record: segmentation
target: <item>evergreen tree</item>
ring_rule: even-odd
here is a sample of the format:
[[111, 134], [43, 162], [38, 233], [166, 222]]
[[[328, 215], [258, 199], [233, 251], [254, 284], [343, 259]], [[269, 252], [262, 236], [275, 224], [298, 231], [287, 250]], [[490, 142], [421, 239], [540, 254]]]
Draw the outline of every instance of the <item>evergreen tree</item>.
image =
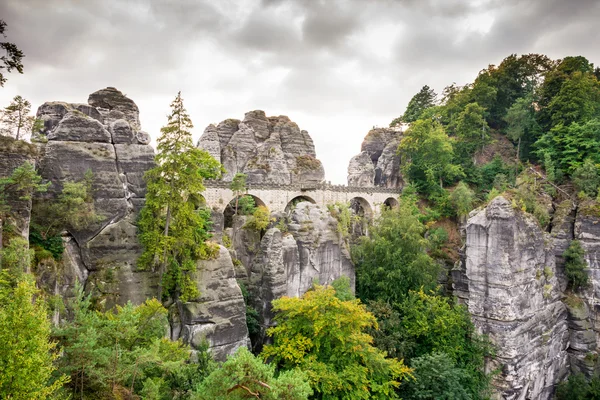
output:
[[231, 185], [230, 183], [230, 188], [234, 193], [236, 197], [235, 200], [236, 201], [235, 206], [234, 215], [238, 215], [238, 210], [239, 198], [241, 194], [247, 190], [246, 183], [247, 175], [242, 173], [236, 173], [232, 180]]
[[198, 296], [196, 285], [190, 280], [189, 273], [195, 270], [195, 266], [198, 259], [210, 257], [216, 250], [204, 243], [209, 237], [210, 211], [196, 208], [196, 198], [204, 189], [203, 180], [220, 177], [222, 166], [207, 152], [197, 148], [193, 145], [191, 132], [192, 122], [184, 107], [180, 92], [171, 105], [171, 110], [167, 125], [161, 128], [161, 135], [157, 141], [156, 167], [146, 172], [147, 190], [146, 201], [140, 215], [139, 227], [140, 231], [140, 241], [145, 249], [138, 262], [140, 268], [148, 268], [159, 269], [159, 296], [179, 296], [184, 301]]
[[565, 272], [568, 282], [570, 288], [575, 291], [585, 287], [588, 285], [589, 279], [587, 272], [587, 264], [584, 257], [585, 251], [578, 240], [573, 240], [563, 254], [563, 257], [565, 261]]
[[28, 115], [31, 111], [31, 106], [30, 102], [18, 95], [13, 98], [10, 104], [3, 109], [0, 115], [1, 116], [0, 120], [1, 124], [0, 133], [6, 136], [15, 137], [17, 141], [23, 139], [27, 134], [31, 134], [36, 124], [36, 120], [34, 116]]
[[[7, 79], [4, 74], [12, 72], [13, 69], [22, 74], [23, 70], [22, 59], [24, 56], [23, 52], [14, 44], [9, 42], [0, 42], [0, 49], [5, 50], [5, 55], [0, 57], [0, 87], [4, 86]], [[0, 20], [0, 35], [6, 38], [7, 25], [4, 20]]]
[[[413, 96], [409, 102], [406, 110], [404, 114], [400, 118], [401, 122], [411, 123], [419, 119], [425, 110], [435, 105], [437, 96], [433, 89], [429, 88], [429, 86], [425, 85], [421, 89], [418, 93]], [[393, 122], [391, 125], [395, 125]]]

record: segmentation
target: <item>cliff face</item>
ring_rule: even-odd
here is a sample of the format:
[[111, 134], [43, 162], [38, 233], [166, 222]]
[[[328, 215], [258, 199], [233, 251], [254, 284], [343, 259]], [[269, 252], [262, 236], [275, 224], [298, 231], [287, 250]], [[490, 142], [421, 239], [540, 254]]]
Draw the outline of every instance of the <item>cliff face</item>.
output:
[[400, 172], [400, 156], [396, 154], [398, 146], [402, 137], [402, 131], [391, 128], [373, 128], [366, 136], [361, 146], [361, 152], [350, 160], [348, 168], [348, 186], [378, 186], [390, 188], [399, 188], [403, 186], [403, 182]]
[[101, 217], [100, 221], [80, 231], [70, 231], [67, 239], [65, 258], [69, 266], [63, 290], [67, 290], [76, 278], [83, 279], [87, 289], [94, 289], [109, 307], [113, 304], [122, 304], [128, 301], [139, 303], [156, 294], [156, 277], [148, 271], [137, 271], [136, 262], [141, 250], [137, 238], [137, 228], [135, 224], [137, 213], [143, 204], [145, 192], [144, 172], [154, 166], [154, 151], [149, 144], [149, 136], [140, 130], [138, 109], [133, 101], [114, 88], [107, 88], [91, 94], [87, 104], [69, 104], [61, 102], [44, 103], [38, 110], [37, 117], [44, 121], [44, 128], [41, 135], [46, 137], [47, 142], [43, 147], [39, 168], [40, 176], [52, 183], [51, 194], [58, 194], [66, 181], [81, 181], [88, 170], [93, 172], [93, 198], [96, 211]]
[[227, 172], [222, 179], [230, 182], [236, 173], [244, 173], [248, 175], [247, 183], [270, 183], [279, 184], [302, 183], [320, 183], [324, 178], [324, 172], [321, 162], [317, 160], [313, 140], [305, 130], [300, 130], [298, 125], [285, 116], [273, 117], [267, 117], [262, 110], [247, 112], [243, 120], [228, 119], [216, 125], [209, 125], [199, 140], [197, 146], [206, 150], [224, 165]]
[[501, 368], [501, 373], [494, 382], [504, 399], [551, 399], [555, 384], [567, 374], [569, 333], [566, 307], [561, 301], [562, 293], [559, 286], [552, 241], [549, 235], [541, 230], [533, 218], [513, 209], [511, 202], [498, 196], [484, 209], [473, 214], [467, 223], [464, 272], [468, 288], [467, 304], [474, 321], [480, 332], [488, 335], [497, 348], [496, 359], [489, 365], [490, 369]]

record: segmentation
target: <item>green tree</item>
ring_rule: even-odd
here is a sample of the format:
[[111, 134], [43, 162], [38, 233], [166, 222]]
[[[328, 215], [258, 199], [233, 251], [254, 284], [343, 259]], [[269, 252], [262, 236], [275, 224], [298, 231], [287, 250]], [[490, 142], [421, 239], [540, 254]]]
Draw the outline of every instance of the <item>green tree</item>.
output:
[[161, 128], [161, 135], [157, 141], [156, 167], [146, 172], [147, 190], [145, 205], [140, 214], [139, 227], [140, 233], [139, 237], [144, 250], [138, 262], [140, 268], [159, 269], [159, 296], [181, 296], [185, 299], [193, 298], [198, 295], [188, 273], [194, 271], [197, 259], [210, 257], [216, 250], [204, 242], [209, 238], [210, 211], [203, 209], [197, 210], [194, 198], [204, 190], [203, 180], [218, 178], [222, 171], [222, 166], [207, 152], [197, 148], [193, 144], [190, 130], [193, 126], [185, 108], [179, 92], [171, 106], [171, 111], [167, 125]]
[[238, 201], [241, 194], [247, 190], [247, 186], [246, 182], [247, 178], [247, 175], [242, 173], [236, 173], [232, 180], [231, 185], [230, 183], [230, 188], [234, 193], [236, 197], [235, 200], [236, 201], [235, 206], [234, 215], [238, 215]]
[[442, 188], [444, 179], [451, 181], [461, 176], [462, 172], [460, 167], [452, 164], [454, 154], [452, 142], [439, 122], [430, 119], [415, 121], [405, 133], [400, 143], [398, 150], [401, 156], [402, 168], [411, 181], [419, 186], [424, 192], [431, 191], [430, 187], [439, 184]]
[[440, 271], [440, 267], [426, 252], [429, 243], [423, 236], [426, 229], [424, 225], [420, 220], [421, 215], [416, 207], [415, 199], [402, 197], [397, 208], [390, 210], [384, 210], [371, 229], [369, 237], [362, 237], [357, 245], [352, 247], [352, 257], [356, 265], [357, 287], [357, 297], [364, 302], [372, 300], [380, 300], [391, 303], [401, 302], [410, 290], [418, 290], [421, 286], [428, 290], [435, 289]]
[[425, 110], [435, 105], [437, 96], [433, 89], [430, 88], [425, 84], [418, 93], [413, 96], [409, 102], [406, 111], [399, 119], [396, 119], [389, 125], [393, 127], [400, 122], [410, 123], [419, 119]]
[[516, 155], [515, 159], [517, 167], [521, 156], [521, 144], [524, 138], [530, 143], [536, 140], [539, 133], [539, 128], [535, 116], [533, 97], [530, 95], [517, 99], [508, 110], [504, 119], [507, 124], [506, 134], [512, 141], [517, 143]]
[[300, 369], [306, 373], [317, 399], [383, 399], [398, 398], [396, 392], [401, 380], [406, 379], [410, 376], [410, 369], [399, 360], [387, 358], [385, 353], [372, 346], [372, 337], [364, 332], [370, 328], [377, 328], [377, 323], [374, 317], [358, 300], [342, 301], [336, 297], [335, 288], [315, 285], [314, 289], [306, 293], [300, 298], [290, 298], [286, 297], [273, 301], [273, 309], [276, 313], [277, 326], [269, 329], [268, 334], [274, 338], [273, 344], [265, 346], [262, 354], [264, 358], [273, 360], [284, 370]]
[[470, 376], [462, 369], [457, 367], [454, 361], [446, 353], [435, 352], [427, 354], [412, 360], [411, 365], [415, 379], [409, 381], [403, 388], [402, 395], [405, 400], [471, 400], [479, 397], [473, 397], [465, 388], [469, 386]]
[[306, 400], [313, 392], [305, 374], [299, 370], [293, 370], [283, 372], [275, 377], [275, 366], [265, 364], [258, 358], [253, 355], [245, 348], [240, 348], [235, 355], [230, 357], [222, 366], [211, 373], [197, 389], [192, 399], [197, 400], [239, 400], [251, 398], [270, 400]]
[[586, 159], [582, 165], [573, 172], [573, 184], [578, 192], [582, 192], [590, 198], [595, 198], [598, 193], [598, 189], [600, 185], [600, 176], [598, 168], [591, 159]]
[[1, 269], [0, 274], [0, 340], [2, 344], [0, 348], [0, 397], [7, 399], [52, 399], [66, 381], [66, 377], [61, 375], [53, 380], [52, 375], [56, 368], [53, 364], [57, 357], [55, 350], [55, 344], [50, 339], [50, 322], [46, 311], [47, 307], [42, 296], [36, 288], [34, 278], [28, 274], [21, 274], [18, 279], [7, 269]]
[[563, 254], [563, 257], [565, 261], [565, 272], [568, 282], [570, 288], [575, 291], [585, 287], [588, 285], [589, 278], [587, 272], [587, 263], [584, 258], [585, 252], [581, 244], [578, 240], [573, 240]]
[[244, 225], [243, 228], [248, 229], [259, 231], [259, 232], [265, 230], [269, 225], [271, 221], [270, 214], [268, 210], [265, 206], [256, 207], [252, 215]]
[[37, 173], [31, 163], [26, 162], [13, 170], [10, 176], [6, 178], [0, 178], [0, 222], [4, 222], [10, 211], [9, 202], [9, 198], [15, 198], [19, 200], [30, 201], [34, 193], [41, 193], [46, 192], [50, 184], [45, 184], [41, 183], [42, 179]]
[[458, 139], [456, 145], [458, 155], [463, 158], [467, 159], [475, 154], [478, 149], [482, 149], [490, 140], [489, 127], [484, 117], [485, 109], [477, 103], [469, 103], [459, 115], [456, 122], [455, 132]]
[[[0, 49], [5, 50], [5, 55], [0, 57], [0, 86], [3, 86], [7, 79], [4, 74], [12, 72], [14, 70], [22, 74], [23, 70], [22, 59], [24, 56], [23, 52], [14, 44], [9, 42], [0, 42]], [[4, 20], [0, 20], [0, 35], [6, 38], [7, 25]]]
[[0, 114], [0, 121], [1, 125], [0, 132], [3, 135], [13, 137], [13, 136], [18, 140], [24, 138], [26, 134], [31, 134], [36, 122], [35, 116], [28, 115], [31, 111], [31, 103], [19, 95], [18, 95], [13, 98], [10, 104], [3, 109]]
[[[164, 337], [167, 324], [167, 310], [155, 299], [150, 299], [137, 307], [129, 303], [106, 312], [92, 310], [90, 296], [84, 294], [81, 287], [76, 287], [76, 296], [70, 305], [74, 318], [56, 329], [54, 334], [59, 340], [59, 345], [62, 356], [59, 361], [59, 371], [71, 377], [70, 388], [74, 397], [81, 398], [132, 398], [144, 392], [149, 398], [162, 399], [170, 399], [192, 391], [193, 385], [200, 383], [202, 371], [198, 370], [198, 365], [188, 363], [190, 348], [179, 341], [171, 341]], [[204, 355], [199, 351], [199, 358], [203, 359]], [[210, 368], [206, 363], [202, 367]], [[152, 392], [154, 397], [148, 396]]]
[[475, 200], [475, 193], [470, 189], [468, 185], [461, 181], [452, 192], [450, 195], [450, 200], [458, 216], [462, 218], [467, 215], [473, 209], [473, 205]]

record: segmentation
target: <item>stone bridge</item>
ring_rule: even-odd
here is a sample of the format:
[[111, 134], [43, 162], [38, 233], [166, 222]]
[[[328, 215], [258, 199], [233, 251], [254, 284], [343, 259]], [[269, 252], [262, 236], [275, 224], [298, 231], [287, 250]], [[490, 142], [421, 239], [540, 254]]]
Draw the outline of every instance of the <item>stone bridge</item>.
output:
[[[280, 185], [276, 184], [247, 184], [247, 194], [253, 196], [257, 205], [264, 205], [272, 212], [281, 212], [288, 211], [291, 206], [297, 202], [304, 200], [323, 207], [338, 202], [349, 202], [355, 207], [360, 207], [366, 216], [371, 217], [380, 213], [381, 206], [395, 207], [398, 203], [397, 199], [401, 191], [401, 188], [365, 187], [353, 187], [341, 185], [322, 184], [299, 184]], [[227, 206], [235, 197], [234, 193], [229, 187], [231, 182], [215, 181], [205, 181], [206, 190], [202, 193], [208, 206], [213, 210], [224, 213]]]

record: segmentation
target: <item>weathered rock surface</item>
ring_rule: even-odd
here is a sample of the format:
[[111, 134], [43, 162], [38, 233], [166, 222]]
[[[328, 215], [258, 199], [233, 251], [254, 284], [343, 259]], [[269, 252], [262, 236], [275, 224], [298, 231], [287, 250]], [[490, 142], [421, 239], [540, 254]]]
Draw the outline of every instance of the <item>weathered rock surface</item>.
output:
[[77, 279], [85, 278], [86, 290], [96, 290], [105, 301], [108, 307], [115, 303], [122, 304], [128, 301], [139, 303], [152, 296], [156, 296], [157, 278], [149, 272], [137, 271], [136, 262], [141, 250], [137, 238], [136, 215], [143, 204], [145, 193], [144, 173], [154, 165], [154, 151], [149, 145], [149, 136], [139, 130], [138, 108], [133, 101], [114, 88], [106, 88], [90, 95], [89, 105], [58, 102], [45, 103], [38, 109], [37, 116], [45, 121], [41, 135], [47, 138], [39, 165], [39, 173], [46, 180], [52, 182], [50, 193], [57, 195], [66, 181], [81, 181], [88, 170], [93, 172], [92, 193], [96, 212], [101, 216], [101, 220], [82, 230], [68, 232], [73, 238], [66, 250], [66, 259], [72, 261], [71, 274], [63, 279], [70, 285]]
[[246, 113], [244, 120], [228, 119], [215, 126], [209, 125], [198, 142], [197, 146], [206, 150], [223, 164], [227, 172], [222, 179], [230, 182], [236, 173], [244, 173], [248, 175], [247, 183], [268, 183], [279, 184], [302, 183], [312, 184], [321, 182], [324, 177], [324, 172], [321, 162], [317, 159], [313, 142], [310, 136], [306, 131], [302, 130], [286, 116], [272, 117], [267, 117], [263, 111], [257, 110]]
[[[13, 171], [25, 163], [29, 163], [35, 167], [37, 151], [35, 146], [6, 137], [0, 136], [0, 178], [6, 178], [12, 175]], [[31, 200], [22, 199], [18, 193], [13, 193], [9, 192], [6, 199], [7, 205], [10, 209], [8, 221], [2, 221], [0, 218], [0, 242], [2, 239], [2, 228], [3, 224], [9, 224], [14, 227], [15, 233], [27, 239], [29, 235], [29, 229], [31, 210]]]
[[348, 168], [348, 186], [378, 186], [390, 188], [400, 188], [404, 185], [400, 172], [400, 157], [396, 152], [402, 136], [402, 131], [395, 128], [373, 128], [366, 136], [361, 146], [361, 153], [353, 157], [350, 161]]
[[244, 230], [233, 232], [233, 252], [246, 266], [250, 266], [244, 279], [251, 294], [252, 305], [259, 311], [263, 331], [255, 341], [255, 349], [259, 349], [267, 341], [265, 330], [273, 324], [273, 314], [271, 310], [271, 301], [282, 296], [302, 296], [316, 281], [322, 284], [329, 284], [334, 280], [342, 276], [349, 277], [352, 289], [354, 288], [355, 276], [354, 268], [349, 254], [347, 245], [337, 232], [337, 220], [330, 215], [328, 211], [308, 202], [300, 202], [290, 213], [285, 224], [287, 232], [283, 232], [274, 224], [265, 233], [261, 239], [255, 232]]
[[561, 293], [556, 275], [555, 259], [552, 241], [532, 217], [514, 209], [509, 201], [498, 196], [485, 208], [472, 214], [466, 226], [465, 272], [468, 295], [467, 304], [474, 321], [480, 332], [487, 334], [497, 347], [497, 356], [491, 367], [500, 366], [502, 372], [494, 382], [504, 399], [551, 399], [555, 384], [566, 375], [569, 361], [567, 352], [570, 336], [567, 324], [567, 310], [561, 299]]
[[221, 246], [218, 257], [214, 260], [202, 261], [198, 263], [196, 272], [192, 275], [200, 294], [200, 298], [188, 303], [177, 302], [170, 308], [171, 331], [170, 335], [173, 340], [181, 339], [196, 349], [200, 348], [203, 341], [207, 340], [211, 352], [217, 361], [224, 361], [228, 355], [233, 354], [239, 347], [249, 347], [244, 298], [235, 278], [235, 272], [231, 257], [226, 249]]

